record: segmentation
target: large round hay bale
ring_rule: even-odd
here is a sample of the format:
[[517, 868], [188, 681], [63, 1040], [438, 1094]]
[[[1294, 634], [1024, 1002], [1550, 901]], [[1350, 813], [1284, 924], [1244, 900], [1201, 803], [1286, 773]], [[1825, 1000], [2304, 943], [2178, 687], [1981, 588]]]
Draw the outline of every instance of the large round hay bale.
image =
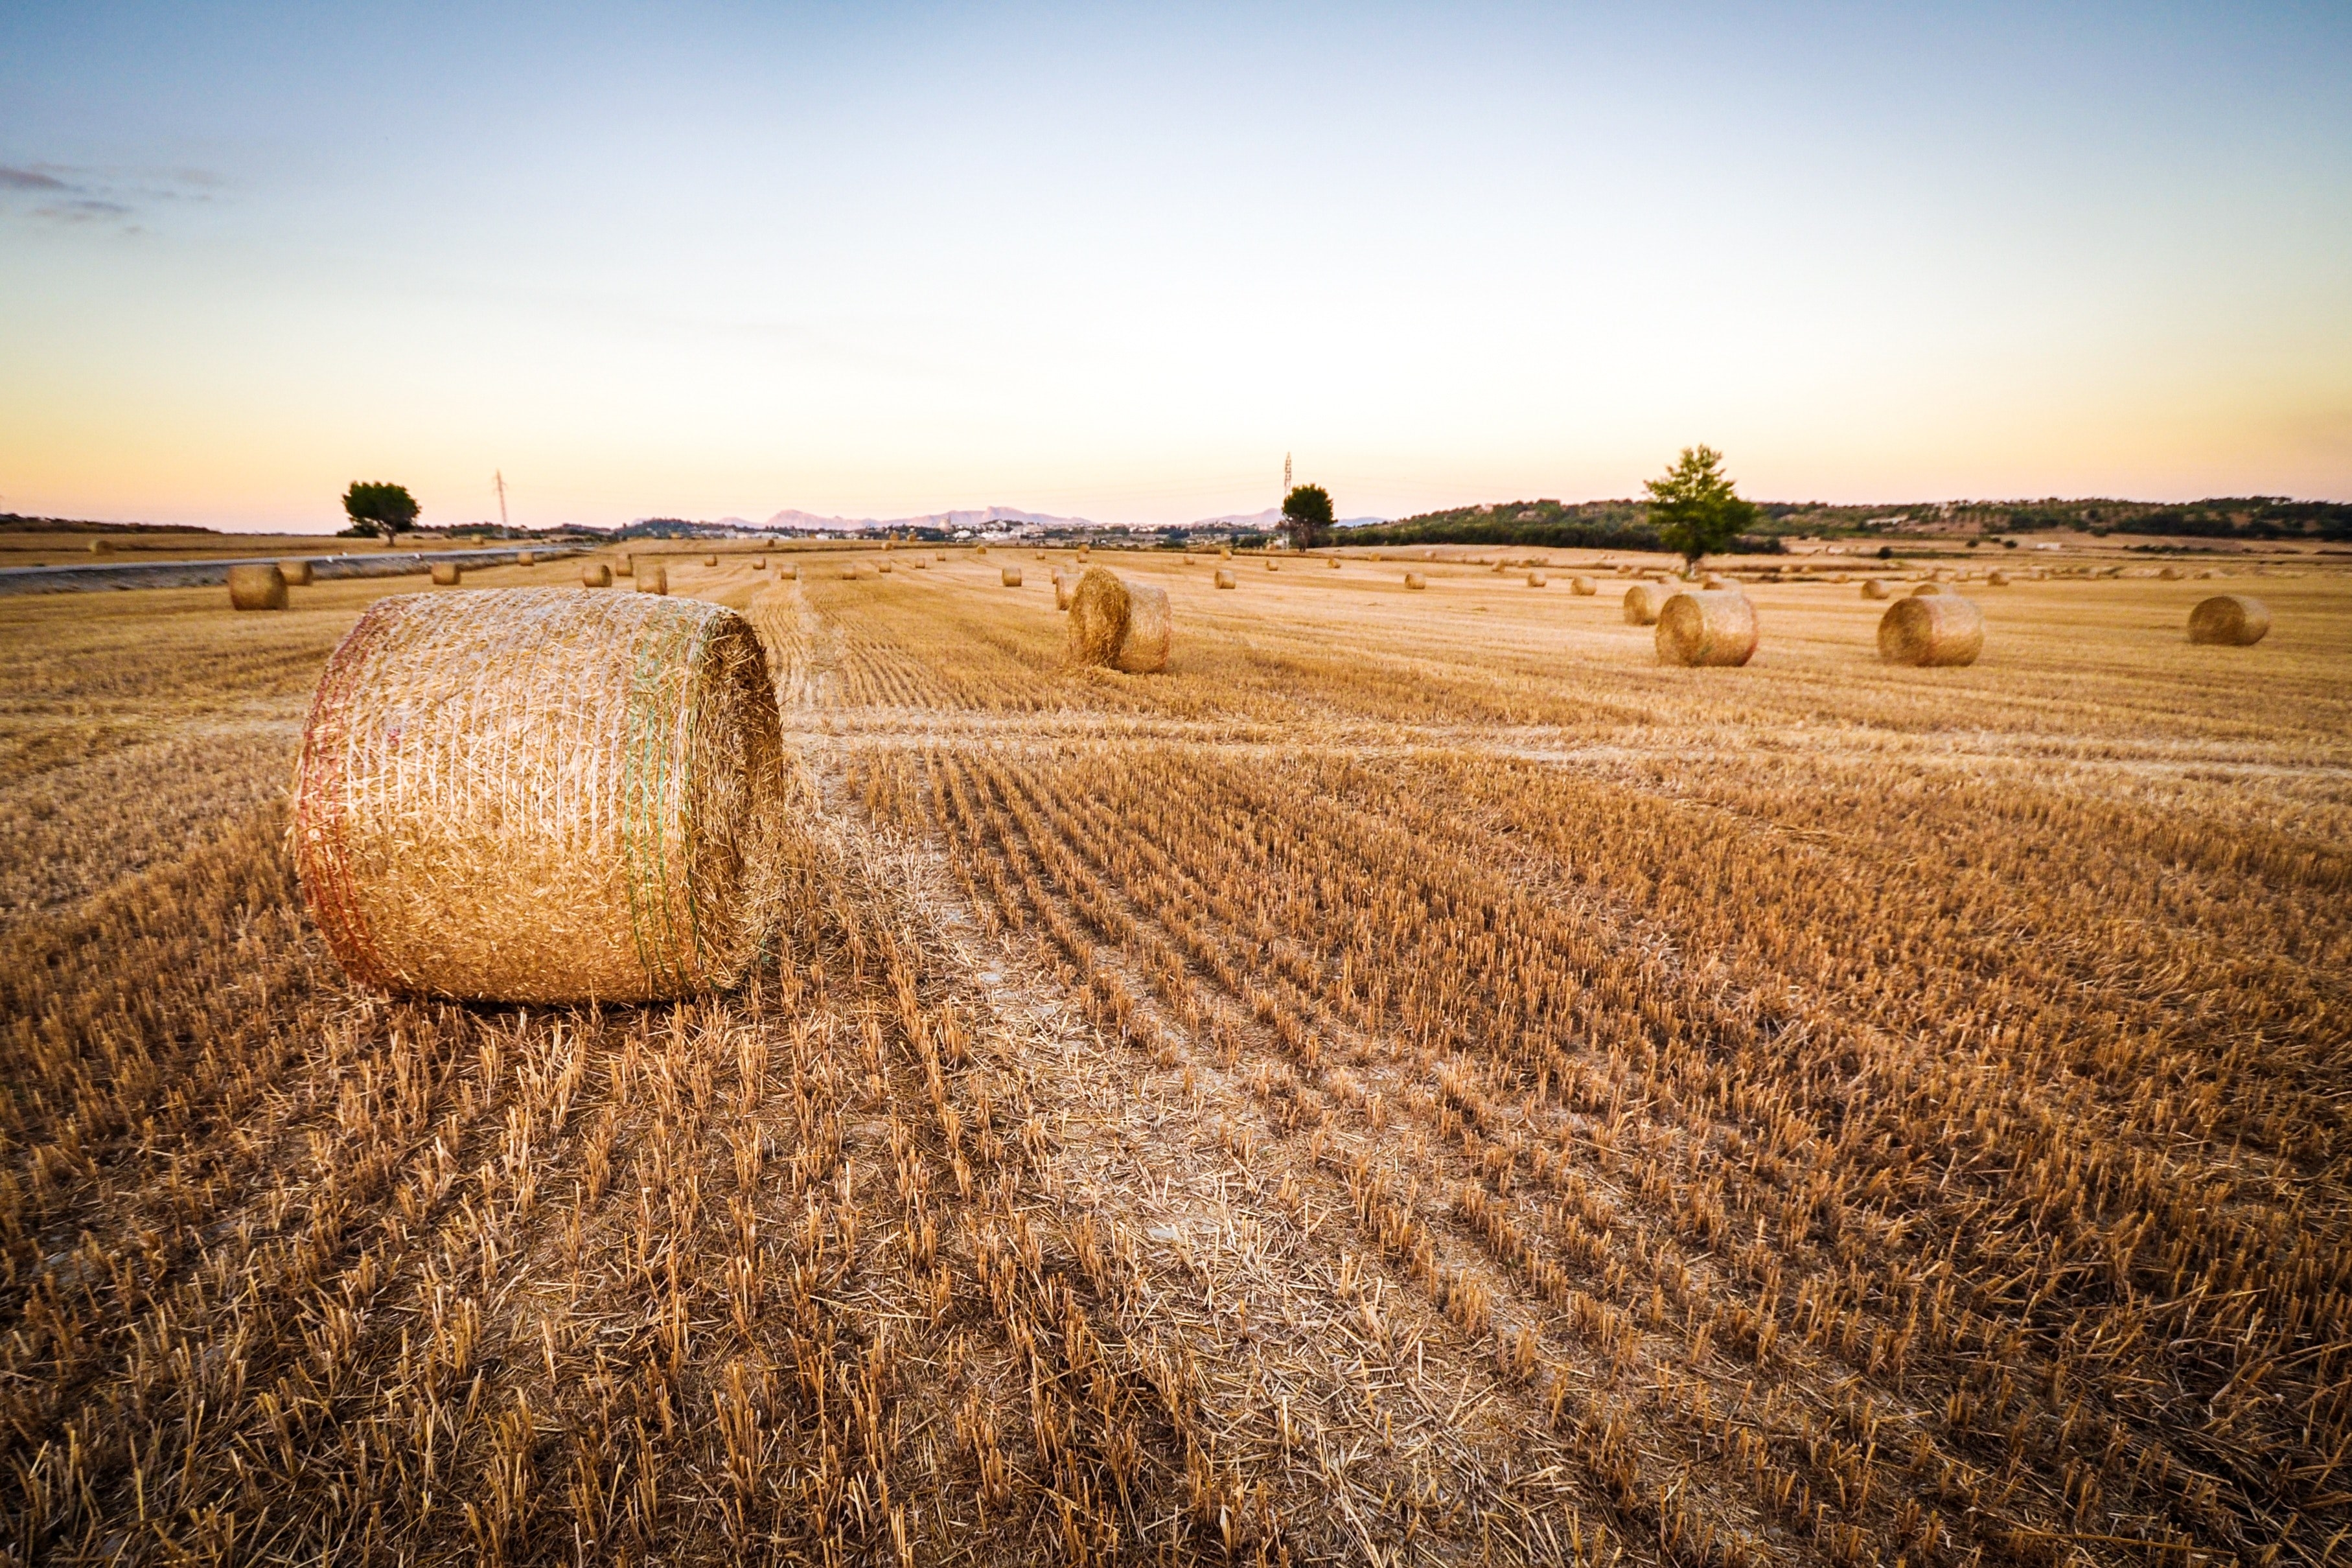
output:
[[536, 563], [536, 556], [534, 552], [528, 550], [518, 552], [517, 565], [525, 568], [534, 567]]
[[1889, 662], [1925, 667], [1948, 667], [1973, 664], [1982, 650], [1984, 627], [1981, 613], [1972, 602], [1954, 593], [1916, 594], [1894, 603], [1883, 616], [1876, 634], [1881, 658]]
[[1548, 577], [1543, 572], [1528, 572], [1526, 578], [1527, 585], [1532, 588], [1541, 588], [1548, 585]]
[[436, 586], [446, 586], [458, 585], [462, 580], [462, 571], [457, 562], [445, 562], [432, 563], [430, 569], [430, 582]]
[[636, 592], [667, 596], [667, 591], [666, 564], [654, 564], [637, 573], [635, 580]]
[[1166, 592], [1154, 585], [1123, 580], [1104, 568], [1089, 568], [1076, 583], [1069, 602], [1069, 651], [1074, 663], [1106, 666], [1130, 673], [1158, 672], [1165, 668], [1172, 638], [1172, 624]]
[[1058, 571], [1053, 574], [1052, 579], [1057, 610], [1067, 611], [1070, 607], [1075, 588], [1069, 579]]
[[1579, 596], [1593, 596], [1597, 595], [1597, 586], [1591, 577], [1580, 574], [1570, 577], [1570, 587], [1573, 595]]
[[707, 603], [512, 588], [453, 596], [396, 595], [372, 605], [331, 657], [313, 700], [297, 768], [293, 835], [297, 867], [311, 916], [342, 968], [357, 983], [391, 991], [509, 1002], [635, 1001], [694, 994], [735, 984], [759, 951], [771, 918], [783, 769], [777, 708], [761, 646], [742, 616]]
[[583, 585], [593, 588], [610, 587], [613, 582], [613, 574], [609, 564], [592, 561], [583, 563], [581, 575]]
[[288, 607], [287, 582], [277, 565], [267, 563], [249, 563], [230, 566], [226, 574], [232, 608], [236, 610], [279, 610]]
[[1023, 585], [1023, 575], [1021, 568], [1009, 566], [1002, 569], [1001, 579], [1003, 587], [1018, 587]]
[[2206, 598], [2193, 608], [2189, 618], [2189, 636], [2191, 643], [2227, 646], [2251, 646], [2263, 640], [2272, 626], [2272, 614], [2263, 603], [2247, 595], [2223, 595]]
[[1214, 573], [1213, 586], [1218, 589], [1234, 589], [1237, 587], [1237, 580], [1233, 571], [1220, 568]]
[[614, 566], [614, 573], [617, 577], [631, 577], [634, 574], [634, 555], [625, 554]]
[[1661, 662], [1683, 666], [1739, 667], [1747, 663], [1758, 646], [1759, 629], [1755, 608], [1746, 595], [1735, 589], [1702, 590], [1675, 593], [1658, 612], [1654, 644]]
[[314, 578], [312, 563], [308, 558], [292, 558], [279, 561], [277, 565], [277, 570], [289, 586], [308, 586], [312, 584]]
[[1628, 624], [1637, 626], [1654, 626], [1670, 594], [1662, 585], [1647, 582], [1640, 582], [1629, 586], [1622, 601], [1623, 618]]
[[1426, 581], [1424, 575], [1419, 573], [1409, 572], [1404, 575], [1403, 585], [1407, 590], [1425, 590]]
[[1867, 600], [1885, 600], [1892, 596], [1892, 587], [1883, 579], [1873, 577], [1864, 579], [1861, 586], [1861, 596]]

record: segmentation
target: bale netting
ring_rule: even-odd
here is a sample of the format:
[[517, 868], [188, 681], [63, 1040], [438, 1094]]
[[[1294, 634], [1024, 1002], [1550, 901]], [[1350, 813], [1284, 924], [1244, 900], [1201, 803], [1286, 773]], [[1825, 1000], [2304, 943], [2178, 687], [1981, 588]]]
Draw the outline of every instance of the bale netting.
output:
[[610, 587], [613, 582], [613, 573], [608, 563], [590, 562], [582, 566], [582, 582], [583, 586], [594, 588]]
[[312, 563], [308, 558], [294, 558], [278, 561], [277, 569], [288, 586], [308, 586], [312, 584], [314, 578]]
[[310, 914], [354, 982], [393, 992], [500, 1002], [641, 1001], [693, 994], [734, 984], [757, 955], [773, 912], [785, 771], [773, 688], [757, 637], [739, 614], [701, 601], [582, 594], [553, 588], [390, 596], [371, 607], [331, 655], [312, 702], [298, 763], [293, 804], [295, 858]]
[[1738, 667], [1746, 664], [1758, 647], [1759, 630], [1754, 605], [1738, 589], [1685, 591], [1671, 596], [1658, 613], [1654, 644], [1660, 662], [1682, 666]]
[[430, 569], [430, 580], [435, 586], [452, 586], [461, 584], [462, 573], [458, 563], [452, 562], [437, 562], [432, 563]]
[[1078, 580], [1069, 602], [1069, 653], [1074, 663], [1108, 667], [1129, 673], [1156, 673], [1166, 668], [1172, 638], [1172, 624], [1166, 591], [1154, 585], [1123, 580], [1105, 568], [1090, 567]]
[[226, 580], [232, 609], [240, 611], [285, 609], [288, 604], [287, 584], [278, 567], [273, 564], [237, 564], [228, 568]]
[[1023, 574], [1022, 568], [1008, 566], [1001, 570], [1001, 584], [1006, 587], [1019, 587], [1023, 585]]
[[2207, 598], [2193, 607], [2189, 619], [2189, 637], [2191, 643], [2243, 647], [2260, 643], [2271, 628], [2272, 614], [2263, 602], [2246, 595], [2222, 595]]
[[1622, 602], [1623, 617], [1627, 624], [1637, 626], [1654, 626], [1657, 622], [1661, 612], [1669, 595], [1668, 591], [1659, 584], [1640, 581], [1628, 588]]
[[635, 592], [667, 596], [667, 589], [666, 565], [654, 564], [637, 573], [635, 579]]
[[1213, 584], [1216, 589], [1237, 589], [1237, 579], [1232, 570], [1220, 568], [1214, 573]]
[[1880, 656], [1885, 661], [1921, 667], [1954, 667], [1973, 664], [1982, 650], [1984, 632], [1983, 616], [1977, 605], [1958, 595], [1946, 592], [1916, 595], [1895, 602], [1884, 615], [1876, 631]]

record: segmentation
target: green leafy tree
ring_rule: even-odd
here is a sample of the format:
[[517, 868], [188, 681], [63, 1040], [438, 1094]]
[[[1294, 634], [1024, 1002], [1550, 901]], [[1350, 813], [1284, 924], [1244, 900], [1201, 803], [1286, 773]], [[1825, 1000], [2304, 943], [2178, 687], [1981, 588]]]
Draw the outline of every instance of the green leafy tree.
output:
[[353, 481], [343, 495], [342, 505], [352, 524], [344, 532], [361, 537], [380, 535], [388, 539], [415, 526], [420, 506], [404, 485]]
[[1724, 552], [1737, 537], [1754, 523], [1759, 509], [1737, 496], [1733, 481], [1721, 472], [1722, 454], [1702, 445], [1683, 449], [1678, 461], [1660, 479], [1646, 482], [1649, 519], [1664, 543], [1685, 558], [1686, 574], [1695, 574], [1697, 563], [1707, 554]]
[[1292, 488], [1282, 504], [1283, 529], [1295, 549], [1305, 550], [1328, 542], [1335, 524], [1332, 500], [1328, 491], [1320, 485], [1306, 484]]

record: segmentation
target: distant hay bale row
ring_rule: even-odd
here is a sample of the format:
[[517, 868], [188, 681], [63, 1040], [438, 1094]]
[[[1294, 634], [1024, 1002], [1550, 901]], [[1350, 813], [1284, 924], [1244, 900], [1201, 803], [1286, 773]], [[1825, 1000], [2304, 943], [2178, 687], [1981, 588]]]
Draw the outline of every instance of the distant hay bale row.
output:
[[2272, 616], [2264, 603], [2246, 595], [2222, 595], [2207, 598], [2192, 608], [2188, 625], [2189, 641], [2194, 644], [2246, 647], [2262, 641], [2271, 628]]
[[1154, 673], [1165, 669], [1172, 640], [1172, 622], [1166, 591], [1154, 585], [1122, 580], [1104, 568], [1088, 568], [1070, 595], [1068, 631], [1070, 658], [1078, 664], [1108, 667], [1129, 673]]
[[1759, 629], [1754, 605], [1738, 589], [1703, 589], [1675, 594], [1656, 614], [1655, 647], [1661, 661], [1682, 666], [1736, 667], [1745, 665], [1759, 645]]
[[705, 602], [517, 588], [453, 595], [398, 595], [372, 605], [331, 657], [313, 700], [297, 764], [292, 840], [305, 900], [331, 951], [354, 982], [391, 991], [502, 1002], [643, 1001], [732, 985], [757, 954], [771, 917], [783, 769], [778, 713], [762, 649], [747, 621]]
[[1930, 584], [1891, 605], [1878, 623], [1877, 640], [1882, 660], [1920, 667], [1957, 667], [1973, 664], [1982, 650], [1984, 631], [1981, 611], [1969, 600]]

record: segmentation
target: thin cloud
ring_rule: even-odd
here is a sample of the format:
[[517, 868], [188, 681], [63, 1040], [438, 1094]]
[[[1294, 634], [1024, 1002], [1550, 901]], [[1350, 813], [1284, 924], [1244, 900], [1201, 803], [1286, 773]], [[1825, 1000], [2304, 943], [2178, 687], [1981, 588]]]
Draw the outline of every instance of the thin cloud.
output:
[[38, 204], [21, 209], [27, 218], [47, 223], [75, 226], [121, 225], [124, 233], [142, 232], [133, 220], [152, 203], [212, 202], [228, 183], [210, 171], [193, 168], [154, 169], [86, 168], [54, 164], [0, 165], [0, 198], [18, 192], [36, 198]]
[[32, 209], [32, 216], [63, 223], [92, 223], [129, 217], [134, 209], [124, 204], [101, 198], [85, 197], [48, 205]]
[[75, 189], [66, 183], [52, 176], [37, 171], [0, 164], [0, 190], [13, 190], [47, 192], [63, 192]]

